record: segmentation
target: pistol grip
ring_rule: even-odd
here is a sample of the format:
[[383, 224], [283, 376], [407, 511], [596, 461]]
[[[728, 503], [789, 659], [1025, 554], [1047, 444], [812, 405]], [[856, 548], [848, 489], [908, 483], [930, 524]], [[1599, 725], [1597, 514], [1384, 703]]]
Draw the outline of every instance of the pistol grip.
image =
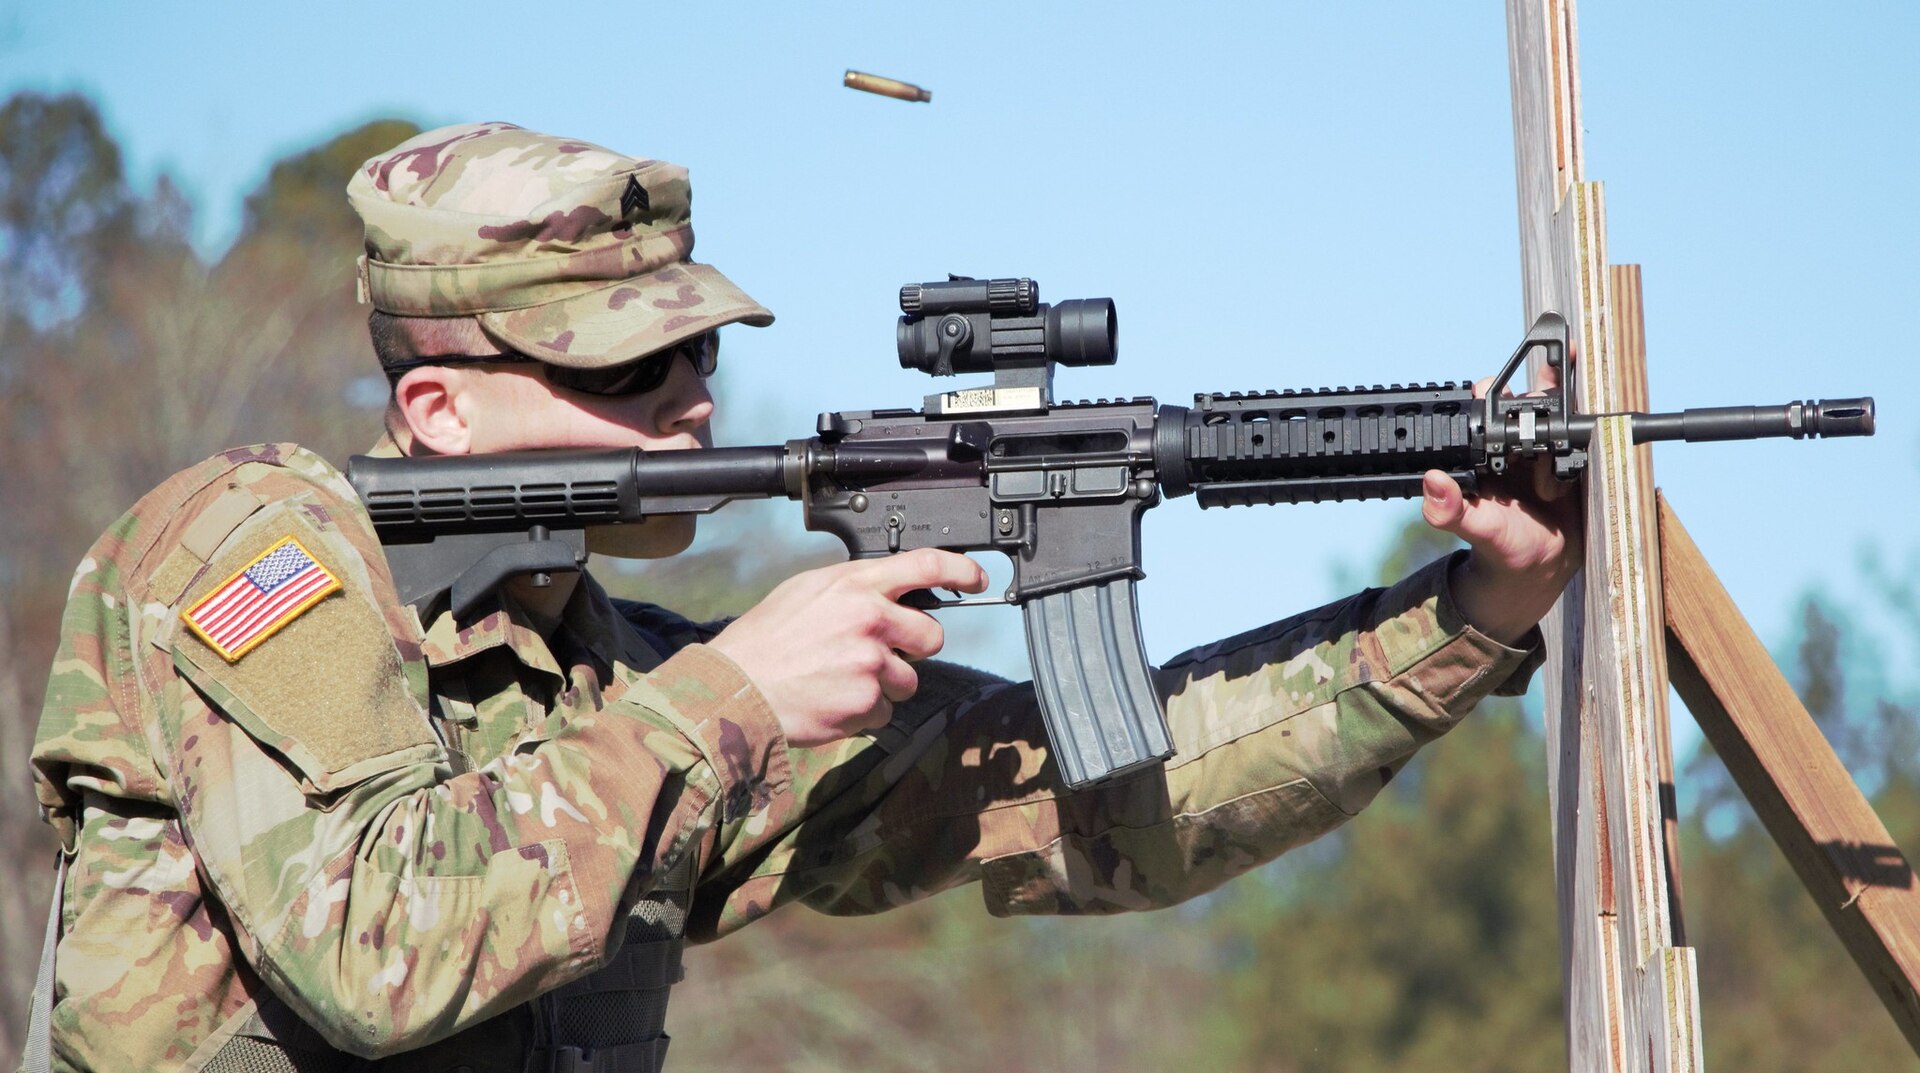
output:
[[1133, 579], [1119, 578], [1048, 593], [1023, 604], [1030, 660], [1043, 719], [1062, 777], [1069, 787], [1078, 788], [1160, 762], [1173, 754], [1169, 730], [1151, 676], [1139, 630]]

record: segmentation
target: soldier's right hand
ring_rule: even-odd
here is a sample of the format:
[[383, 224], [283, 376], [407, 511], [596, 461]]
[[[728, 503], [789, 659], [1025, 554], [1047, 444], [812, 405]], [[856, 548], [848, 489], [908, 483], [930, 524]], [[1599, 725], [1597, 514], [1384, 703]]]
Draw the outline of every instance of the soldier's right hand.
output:
[[889, 722], [894, 704], [913, 696], [919, 681], [910, 662], [936, 654], [944, 643], [944, 630], [928, 613], [898, 604], [897, 599], [912, 590], [941, 588], [974, 594], [985, 590], [988, 582], [984, 569], [963, 555], [931, 549], [922, 549], [876, 559], [855, 560], [799, 574], [789, 579], [715, 637], [709, 645], [734, 661], [767, 699], [790, 744], [805, 747], [828, 743]]

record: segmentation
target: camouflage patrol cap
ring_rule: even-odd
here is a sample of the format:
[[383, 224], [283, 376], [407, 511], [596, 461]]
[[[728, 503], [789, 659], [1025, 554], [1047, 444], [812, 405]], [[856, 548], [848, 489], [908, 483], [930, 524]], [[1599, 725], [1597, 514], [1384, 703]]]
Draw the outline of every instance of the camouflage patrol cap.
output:
[[693, 244], [688, 171], [679, 165], [624, 156], [595, 145], [494, 122], [429, 130], [366, 162], [348, 184], [348, 198], [365, 226], [365, 252], [360, 261], [361, 298], [384, 312], [407, 316], [476, 316], [483, 330], [501, 346], [556, 365], [586, 369], [628, 361], [731, 322], [765, 327], [774, 317], [713, 267], [688, 260]]

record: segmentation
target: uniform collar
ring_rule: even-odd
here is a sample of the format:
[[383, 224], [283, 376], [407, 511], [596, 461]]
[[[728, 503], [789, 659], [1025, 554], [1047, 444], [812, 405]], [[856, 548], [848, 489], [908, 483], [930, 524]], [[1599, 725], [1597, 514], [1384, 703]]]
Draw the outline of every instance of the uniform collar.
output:
[[504, 648], [526, 667], [566, 679], [562, 663], [585, 660], [598, 664], [603, 679], [609, 669], [603, 665], [609, 656], [630, 666], [643, 667], [654, 665], [665, 653], [654, 653], [635, 630], [623, 627], [624, 621], [598, 582], [585, 572], [563, 609], [550, 641], [533, 628], [526, 613], [504, 594], [496, 592], [485, 598], [462, 626], [449, 611], [442, 611], [426, 629], [423, 653], [430, 668], [444, 667], [497, 648]]

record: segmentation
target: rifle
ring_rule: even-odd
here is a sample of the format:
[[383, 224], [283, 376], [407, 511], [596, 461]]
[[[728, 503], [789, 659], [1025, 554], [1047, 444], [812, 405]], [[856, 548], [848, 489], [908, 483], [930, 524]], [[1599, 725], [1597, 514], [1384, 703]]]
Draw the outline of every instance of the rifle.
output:
[[1858, 398], [1607, 415], [1573, 413], [1565, 384], [1541, 396], [1503, 397], [1520, 364], [1536, 352], [1564, 374], [1569, 326], [1556, 312], [1540, 316], [1481, 399], [1468, 381], [1195, 395], [1193, 406], [1158, 405], [1150, 398], [1055, 402], [1055, 365], [1112, 365], [1116, 359], [1116, 314], [1110, 298], [1042, 303], [1031, 279], [954, 279], [902, 287], [897, 342], [901, 365], [937, 376], [991, 372], [993, 386], [927, 395], [921, 408], [823, 413], [814, 436], [779, 445], [649, 453], [639, 449], [534, 451], [473, 456], [351, 460], [348, 472], [386, 550], [400, 595], [427, 619], [443, 598], [456, 616], [507, 579], [584, 569], [587, 528], [677, 513], [707, 513], [737, 499], [784, 497], [802, 502], [806, 529], [832, 533], [858, 558], [920, 548], [1003, 552], [1013, 561], [1013, 582], [1001, 596], [947, 600], [922, 591], [902, 601], [928, 609], [1011, 603], [1022, 607], [1038, 702], [1062, 776], [1074, 788], [1125, 774], [1172, 756], [1171, 740], [1139, 632], [1134, 585], [1141, 577], [1140, 517], [1161, 500], [1193, 494], [1200, 507], [1418, 497], [1426, 469], [1445, 470], [1468, 492], [1526, 459], [1550, 458], [1557, 478], [1574, 481], [1586, 468], [1588, 445], [1599, 417], [1626, 417], [1635, 442], [1872, 435], [1874, 400]]

